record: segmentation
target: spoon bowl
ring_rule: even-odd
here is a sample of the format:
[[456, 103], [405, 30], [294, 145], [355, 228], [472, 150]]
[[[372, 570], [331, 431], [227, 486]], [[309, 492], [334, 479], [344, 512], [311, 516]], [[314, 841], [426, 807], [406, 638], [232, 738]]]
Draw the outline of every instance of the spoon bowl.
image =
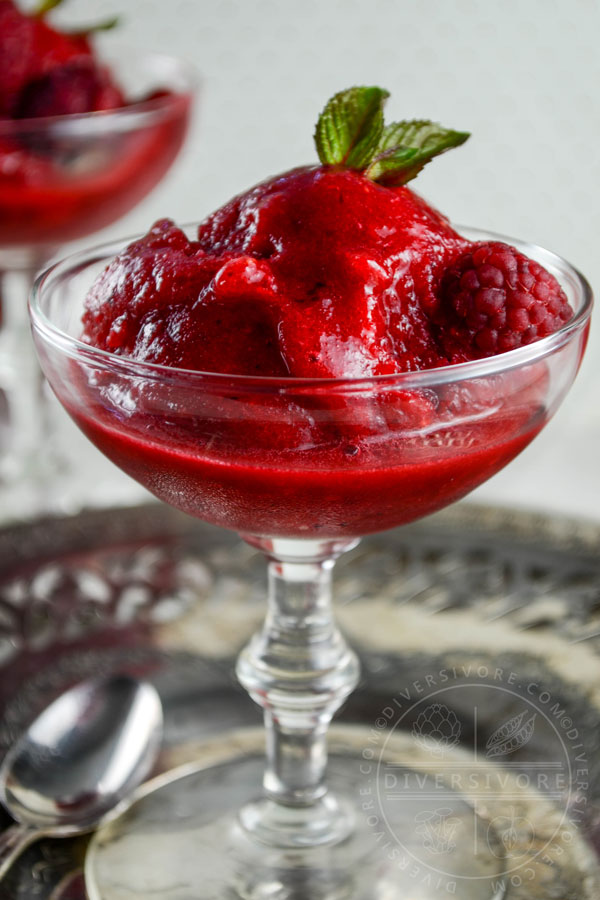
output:
[[162, 733], [162, 708], [157, 692], [150, 684], [122, 675], [87, 680], [63, 694], [43, 711], [6, 755], [0, 768], [0, 800], [17, 823], [0, 835], [0, 879], [24, 848], [41, 836], [64, 837], [92, 830], [102, 819], [121, 811], [129, 796], [150, 772], [159, 751]]

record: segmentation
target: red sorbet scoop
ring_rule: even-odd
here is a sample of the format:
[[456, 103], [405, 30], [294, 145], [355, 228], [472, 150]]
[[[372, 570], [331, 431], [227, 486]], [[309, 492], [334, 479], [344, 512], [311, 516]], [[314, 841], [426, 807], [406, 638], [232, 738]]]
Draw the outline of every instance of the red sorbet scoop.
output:
[[221, 373], [316, 378], [369, 377], [442, 366], [510, 349], [555, 330], [570, 316], [570, 307], [556, 280], [537, 264], [529, 264], [507, 245], [473, 245], [452, 230], [449, 221], [404, 185], [433, 157], [469, 137], [426, 121], [383, 124], [382, 107], [387, 93], [377, 88], [355, 88], [333, 97], [318, 121], [316, 139], [323, 166], [297, 169], [262, 183], [231, 201], [200, 224], [197, 241], [190, 240], [168, 219], [157, 223], [146, 236], [117, 256], [95, 284], [86, 301], [84, 339], [95, 346], [142, 361]]
[[466, 245], [443, 218], [407, 188], [388, 189], [364, 178], [360, 173], [324, 167], [298, 170], [265, 183], [231, 202], [200, 226], [198, 242], [191, 242], [170, 221], [157, 222], [148, 236], [117, 257], [95, 285], [87, 301], [85, 340], [100, 347], [140, 359], [202, 370], [252, 374], [318, 377], [365, 376], [412, 370], [443, 364], [425, 309], [447, 262]]

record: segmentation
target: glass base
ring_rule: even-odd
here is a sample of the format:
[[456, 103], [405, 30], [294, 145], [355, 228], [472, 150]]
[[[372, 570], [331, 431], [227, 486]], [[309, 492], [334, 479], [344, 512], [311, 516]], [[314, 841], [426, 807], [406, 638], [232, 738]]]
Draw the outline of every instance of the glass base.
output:
[[91, 900], [128, 900], [151, 897], [155, 900], [400, 900], [438, 900], [445, 897], [459, 897], [463, 900], [499, 900], [507, 896], [508, 863], [502, 838], [488, 819], [477, 813], [473, 805], [434, 772], [414, 769], [381, 754], [374, 760], [365, 730], [363, 752], [358, 745], [331, 753], [328, 770], [330, 792], [352, 819], [351, 830], [334, 843], [302, 848], [266, 844], [242, 826], [258, 796], [265, 762], [258, 749], [209, 766], [188, 767], [157, 779], [125, 815], [101, 829], [94, 839], [86, 863], [86, 886]]

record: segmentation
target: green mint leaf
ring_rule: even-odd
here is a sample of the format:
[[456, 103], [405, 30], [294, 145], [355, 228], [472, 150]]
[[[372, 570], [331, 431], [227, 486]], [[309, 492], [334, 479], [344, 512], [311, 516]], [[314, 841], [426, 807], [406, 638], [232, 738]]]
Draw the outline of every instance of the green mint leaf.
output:
[[78, 36], [85, 37], [98, 32], [111, 30], [119, 26], [121, 22], [119, 15], [111, 18], [83, 28], [71, 34]]
[[469, 137], [469, 133], [450, 130], [430, 120], [410, 120], [389, 124], [384, 130], [380, 144], [381, 150], [387, 150], [401, 145], [419, 149], [428, 149], [443, 145], [442, 149], [456, 146], [463, 142]]
[[[116, 16], [111, 18], [83, 28], [80, 28], [76, 31], [70, 32], [71, 36], [76, 37], [84, 37], [97, 32], [111, 30], [120, 24], [120, 17]], [[32, 15], [36, 17], [43, 17], [48, 13], [62, 4], [65, 0], [42, 0], [35, 9]]]
[[62, 4], [63, 0], [41, 0], [37, 7], [33, 10], [33, 15], [39, 17], [43, 17], [49, 12], [57, 7]]
[[337, 94], [328, 102], [318, 120], [314, 137], [321, 162], [327, 165], [342, 165], [361, 170], [369, 165], [383, 135], [383, 104], [390, 93], [378, 87], [354, 87]]
[[403, 185], [416, 176], [431, 159], [447, 150], [462, 144], [469, 138], [469, 133], [447, 129], [428, 120], [412, 120], [393, 123], [385, 127], [376, 151], [366, 170], [366, 175], [371, 179], [390, 186]]
[[[402, 184], [415, 177], [425, 164], [419, 160], [420, 152], [417, 148], [403, 147], [395, 147], [378, 154], [365, 173], [369, 179], [390, 186]], [[400, 177], [404, 180], [395, 180]]]

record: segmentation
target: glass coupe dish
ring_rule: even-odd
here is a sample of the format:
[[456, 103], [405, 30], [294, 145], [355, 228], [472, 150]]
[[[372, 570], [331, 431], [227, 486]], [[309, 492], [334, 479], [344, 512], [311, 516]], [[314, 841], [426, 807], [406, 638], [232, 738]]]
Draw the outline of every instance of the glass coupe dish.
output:
[[[102, 873], [90, 862], [87, 887], [92, 897], [220, 898], [354, 900], [439, 897], [457, 890], [463, 900], [489, 900], [505, 896], [507, 864], [502, 843], [482, 813], [476, 814], [464, 796], [447, 787], [434, 811], [429, 799], [407, 789], [383, 817], [364, 799], [377, 795], [384, 768], [375, 766], [366, 733], [362, 752], [332, 754], [328, 767], [327, 730], [332, 717], [359, 681], [358, 660], [335, 625], [331, 602], [331, 577], [335, 558], [356, 544], [361, 535], [407, 523], [457, 500], [503, 467], [535, 437], [556, 410], [575, 377], [585, 346], [592, 300], [588, 283], [567, 262], [543, 249], [510, 239], [517, 249], [535, 258], [558, 278], [575, 312], [569, 322], [552, 336], [495, 357], [437, 369], [365, 379], [310, 380], [221, 375], [135, 362], [88, 346], [79, 340], [83, 300], [96, 275], [124, 245], [116, 243], [72, 256], [40, 275], [30, 301], [34, 338], [43, 369], [58, 398], [87, 436], [112, 460], [164, 501], [204, 520], [236, 531], [267, 557], [269, 578], [268, 611], [264, 627], [240, 654], [236, 673], [242, 685], [263, 709], [266, 729], [266, 768], [256, 756], [233, 752], [210, 768], [174, 773], [141, 802], [150, 819], [134, 808], [116, 827], [109, 843], [118, 855]], [[414, 879], [410, 846], [415, 832], [428, 830], [417, 865], [430, 871], [429, 881]], [[481, 231], [461, 229], [469, 239], [497, 239]]]
[[186, 133], [197, 79], [192, 68], [169, 56], [129, 52], [105, 59], [129, 96], [150, 98], [113, 110], [66, 116], [0, 120], [0, 388], [3, 396], [4, 440], [0, 452], [0, 481], [5, 492], [16, 490], [14, 514], [20, 515], [43, 505], [39, 495], [50, 476], [47, 470], [52, 451], [47, 414], [40, 389], [39, 372], [31, 346], [26, 308], [28, 296], [35, 274], [65, 242], [76, 240], [109, 225], [132, 209], [161, 180], [179, 153]]

